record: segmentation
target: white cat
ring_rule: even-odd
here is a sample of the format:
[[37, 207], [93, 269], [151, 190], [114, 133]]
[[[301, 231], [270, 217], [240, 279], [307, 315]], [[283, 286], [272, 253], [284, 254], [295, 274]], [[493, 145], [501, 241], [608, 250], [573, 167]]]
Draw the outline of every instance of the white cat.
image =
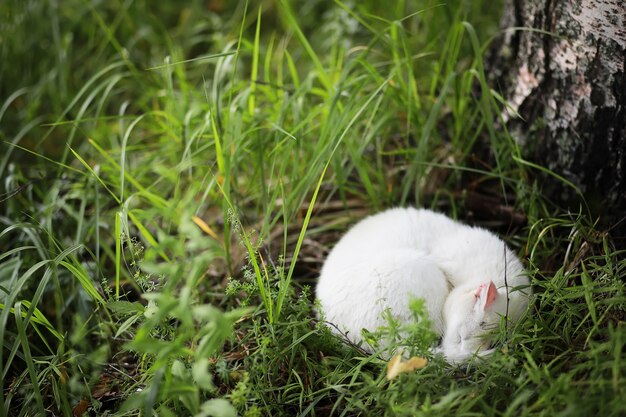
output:
[[[426, 209], [396, 208], [366, 218], [359, 222], [342, 237], [327, 257], [318, 280], [316, 293], [325, 320], [333, 324], [354, 343], [361, 343], [361, 329], [373, 331], [387, 324], [383, 314], [387, 308], [398, 319], [405, 322], [412, 319], [409, 303], [411, 297], [423, 298], [434, 328], [442, 337], [441, 351], [450, 362], [461, 362], [475, 353], [488, 354], [489, 341], [483, 336], [497, 325], [507, 309], [507, 293], [505, 283], [505, 268], [509, 292], [508, 316], [512, 322], [516, 321], [528, 306], [529, 282], [518, 259], [497, 236], [483, 229], [464, 225], [445, 216]], [[365, 344], [364, 349], [372, 350]]]

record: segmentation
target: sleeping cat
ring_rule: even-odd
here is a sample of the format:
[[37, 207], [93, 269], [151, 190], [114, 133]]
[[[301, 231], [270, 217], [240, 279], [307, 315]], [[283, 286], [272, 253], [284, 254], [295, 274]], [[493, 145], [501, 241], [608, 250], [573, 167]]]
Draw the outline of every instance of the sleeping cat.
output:
[[[461, 362], [476, 354], [488, 353], [489, 341], [485, 337], [486, 333], [495, 327], [507, 310], [507, 292], [505, 284], [505, 268], [509, 292], [508, 317], [514, 323], [525, 310], [528, 304], [529, 281], [519, 260], [498, 237], [484, 229], [464, 225], [445, 216], [426, 209], [394, 208], [366, 218], [358, 223], [342, 237], [327, 257], [320, 275], [316, 292], [325, 320], [333, 324], [354, 343], [361, 343], [361, 329], [373, 331], [387, 324], [383, 314], [387, 308], [400, 322], [413, 319], [408, 303], [412, 297], [422, 298], [434, 328], [442, 337], [442, 343], [438, 350], [451, 362]], [[364, 349], [371, 350], [366, 344]]]

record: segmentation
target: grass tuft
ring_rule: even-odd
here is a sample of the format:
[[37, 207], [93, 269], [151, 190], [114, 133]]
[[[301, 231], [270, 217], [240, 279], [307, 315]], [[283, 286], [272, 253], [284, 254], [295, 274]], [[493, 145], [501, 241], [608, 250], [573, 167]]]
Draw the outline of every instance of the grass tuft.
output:
[[[524, 159], [523, 153], [501, 122], [506, 103], [490, 84], [484, 56], [498, 30], [500, 6], [486, 1], [349, 1], [201, 2], [192, 3], [102, 2], [86, 6], [78, 0], [27, 2], [11, 0], [0, 3], [0, 178], [0, 371], [3, 383], [0, 399], [1, 415], [151, 415], [448, 416], [625, 415], [626, 259], [609, 230], [603, 230], [579, 191], [579, 212], [556, 206], [542, 190], [541, 176], [549, 175], [572, 188], [566, 178]], [[385, 345], [373, 356], [333, 335], [315, 311], [314, 283], [326, 253], [349, 226], [367, 214], [398, 205], [427, 206], [500, 233], [525, 261], [534, 292], [530, 308], [517, 326], [501, 326], [495, 355], [453, 368], [427, 352], [437, 337], [418, 324], [405, 328], [391, 319], [388, 327], [365, 337], [407, 345], [411, 355], [428, 357], [426, 367], [386, 379]]]

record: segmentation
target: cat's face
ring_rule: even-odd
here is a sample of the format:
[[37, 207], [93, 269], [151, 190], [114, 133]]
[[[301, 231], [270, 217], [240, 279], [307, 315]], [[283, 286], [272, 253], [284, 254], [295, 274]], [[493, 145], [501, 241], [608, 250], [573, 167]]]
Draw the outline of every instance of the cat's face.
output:
[[489, 353], [490, 341], [487, 337], [491, 330], [496, 328], [500, 320], [499, 307], [504, 296], [499, 294], [493, 282], [489, 281], [476, 288], [463, 290], [459, 289], [452, 292], [446, 301], [444, 309], [445, 330], [441, 348], [442, 352], [450, 362], [461, 362], [475, 353], [482, 354]]

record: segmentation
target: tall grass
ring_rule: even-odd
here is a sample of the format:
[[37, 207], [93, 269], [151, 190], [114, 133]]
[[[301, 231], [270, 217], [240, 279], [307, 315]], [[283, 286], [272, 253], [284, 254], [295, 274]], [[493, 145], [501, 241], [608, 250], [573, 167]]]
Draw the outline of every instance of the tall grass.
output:
[[[489, 39], [497, 28], [499, 10], [489, 2], [396, 1], [392, 6], [373, 1], [294, 1], [189, 3], [2, 2], [0, 89], [1, 183], [0, 214], [0, 367], [3, 383], [0, 408], [5, 415], [88, 415], [345, 415], [621, 415], [624, 390], [624, 256], [584, 206], [576, 215], [554, 205], [542, 194], [539, 176], [547, 170], [528, 162], [498, 120], [503, 106], [490, 84], [483, 62]], [[511, 225], [508, 218], [487, 218], [526, 259], [536, 295], [525, 319], [515, 329], [502, 329], [503, 348], [489, 360], [453, 368], [434, 357], [425, 369], [386, 381], [384, 361], [343, 344], [314, 316], [312, 283], [323, 257], [341, 232], [363, 215], [395, 205], [422, 204], [477, 223], [489, 216], [469, 204], [473, 194], [526, 220]]]

